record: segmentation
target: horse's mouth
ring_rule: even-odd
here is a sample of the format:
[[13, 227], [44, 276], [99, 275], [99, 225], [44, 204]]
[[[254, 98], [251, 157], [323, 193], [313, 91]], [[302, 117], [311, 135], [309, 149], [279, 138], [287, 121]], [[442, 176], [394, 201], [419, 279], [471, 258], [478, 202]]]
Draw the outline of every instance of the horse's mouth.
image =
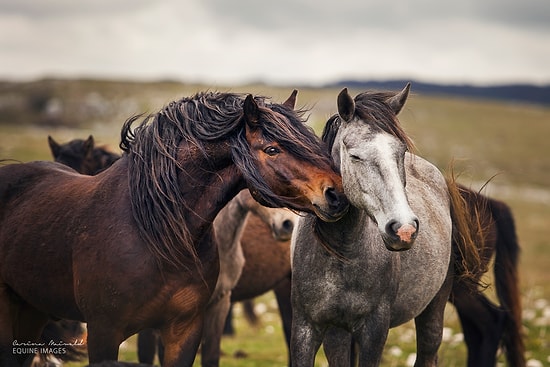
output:
[[344, 205], [336, 211], [328, 211], [324, 210], [319, 206], [315, 204], [314, 205], [313, 204], [314, 208], [315, 215], [325, 222], [335, 222], [339, 220], [347, 213], [349, 208], [349, 204], [345, 205]]
[[383, 237], [383, 241], [385, 246], [389, 251], [398, 252], [410, 250], [414, 244], [414, 239], [411, 240], [406, 242], [404, 241], [393, 239], [389, 236], [384, 235]]

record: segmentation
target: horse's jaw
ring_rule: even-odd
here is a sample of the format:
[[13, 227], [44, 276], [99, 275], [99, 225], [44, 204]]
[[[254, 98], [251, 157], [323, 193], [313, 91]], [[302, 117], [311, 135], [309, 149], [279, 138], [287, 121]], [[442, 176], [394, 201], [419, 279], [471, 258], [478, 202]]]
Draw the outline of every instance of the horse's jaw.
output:
[[[313, 201], [314, 214], [318, 217], [325, 222], [334, 222], [339, 220], [345, 216], [348, 212], [349, 208], [349, 203], [346, 197], [342, 194], [340, 194], [334, 190], [331, 192], [326, 192], [325, 194], [327, 205], [320, 205]], [[331, 198], [336, 195], [340, 195], [337, 199]]]

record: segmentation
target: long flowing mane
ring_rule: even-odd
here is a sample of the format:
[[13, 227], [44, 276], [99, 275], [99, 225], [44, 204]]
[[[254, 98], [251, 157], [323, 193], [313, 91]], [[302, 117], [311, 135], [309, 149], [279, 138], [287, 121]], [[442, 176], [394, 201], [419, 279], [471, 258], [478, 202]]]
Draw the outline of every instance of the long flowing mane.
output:
[[[240, 170], [248, 184], [254, 187], [267, 203], [274, 206], [284, 206], [287, 202], [284, 197], [277, 196], [259, 174], [245, 135], [243, 107], [245, 95], [229, 93], [204, 92], [170, 103], [157, 114], [148, 116], [132, 131], [132, 126], [141, 116], [136, 116], [126, 121], [121, 130], [121, 148], [129, 158], [128, 176], [133, 215], [138, 225], [141, 235], [158, 261], [177, 268], [188, 267], [190, 259], [197, 265], [198, 259], [185, 219], [185, 210], [190, 210], [180, 190], [177, 173], [186, 169], [177, 159], [178, 147], [183, 139], [208, 157], [205, 142], [227, 141], [231, 147], [233, 161]], [[312, 162], [323, 160], [330, 162], [330, 156], [320, 156], [319, 141], [310, 128], [305, 125], [303, 117], [305, 111], [295, 111], [282, 105], [272, 103], [265, 97], [255, 97], [262, 114], [262, 131], [265, 138], [275, 140], [284, 148], [299, 159]]]
[[[386, 100], [394, 95], [392, 93], [382, 92], [367, 92], [359, 93], [355, 98], [356, 107], [355, 112], [360, 119], [376, 129], [380, 129], [395, 136], [406, 145], [409, 150], [414, 149], [414, 144], [402, 128], [395, 113], [387, 103]], [[322, 139], [327, 145], [330, 151], [334, 143], [334, 141], [341, 123], [341, 118], [336, 114], [329, 118], [326, 124], [322, 135]]]

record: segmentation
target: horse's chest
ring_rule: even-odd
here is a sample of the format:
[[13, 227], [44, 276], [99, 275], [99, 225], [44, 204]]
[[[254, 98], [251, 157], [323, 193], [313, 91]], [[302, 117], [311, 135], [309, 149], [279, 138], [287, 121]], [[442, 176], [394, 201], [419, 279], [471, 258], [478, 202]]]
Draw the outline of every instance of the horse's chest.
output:
[[392, 276], [395, 272], [396, 261], [389, 259], [385, 262], [370, 263], [358, 262], [348, 266], [338, 264], [332, 268], [327, 267], [320, 281], [313, 283], [309, 295], [309, 313], [317, 322], [335, 324], [351, 327], [359, 320], [364, 318], [383, 305], [387, 305], [395, 295], [397, 280]]
[[392, 327], [403, 323], [415, 317], [422, 312], [430, 301], [433, 299], [440, 290], [447, 276], [450, 261], [451, 249], [450, 241], [428, 242], [419, 242], [418, 246], [406, 252], [401, 253], [401, 270], [399, 280], [399, 291], [395, 300], [392, 306]]

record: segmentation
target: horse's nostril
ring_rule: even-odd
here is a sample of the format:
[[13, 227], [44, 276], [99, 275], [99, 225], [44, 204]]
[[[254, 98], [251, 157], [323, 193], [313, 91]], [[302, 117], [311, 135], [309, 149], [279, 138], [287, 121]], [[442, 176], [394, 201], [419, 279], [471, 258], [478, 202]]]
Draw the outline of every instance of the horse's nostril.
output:
[[413, 221], [413, 226], [416, 230], [416, 234], [418, 232], [419, 228], [419, 221], [416, 217]]
[[397, 236], [397, 233], [400, 227], [401, 227], [401, 223], [395, 220], [390, 220], [386, 225], [386, 226], [385, 230], [387, 234], [392, 236], [393, 237]]
[[335, 189], [331, 187], [325, 190], [324, 194], [326, 199], [328, 203], [331, 207], [338, 207], [340, 204], [340, 199]]
[[282, 227], [285, 231], [290, 232], [294, 229], [293, 228], [294, 224], [292, 220], [288, 220], [288, 219], [282, 223]]

